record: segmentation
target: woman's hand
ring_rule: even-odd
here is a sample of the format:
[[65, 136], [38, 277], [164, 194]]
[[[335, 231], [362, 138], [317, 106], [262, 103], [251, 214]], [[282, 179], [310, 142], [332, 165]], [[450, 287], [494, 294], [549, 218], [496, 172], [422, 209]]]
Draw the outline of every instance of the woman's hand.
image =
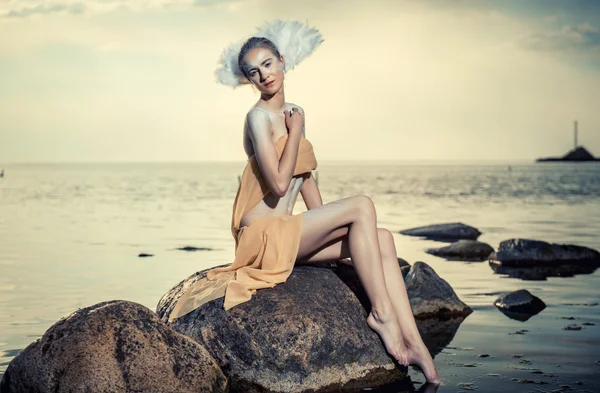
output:
[[285, 120], [287, 129], [289, 134], [296, 133], [301, 133], [304, 127], [304, 118], [297, 108], [293, 107], [291, 111], [284, 110]]

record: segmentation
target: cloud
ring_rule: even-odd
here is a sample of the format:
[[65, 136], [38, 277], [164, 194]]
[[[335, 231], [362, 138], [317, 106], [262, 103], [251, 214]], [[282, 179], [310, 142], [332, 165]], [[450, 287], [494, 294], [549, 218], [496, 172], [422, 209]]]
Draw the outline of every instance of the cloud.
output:
[[85, 11], [86, 7], [81, 3], [64, 4], [58, 3], [51, 4], [45, 3], [41, 3], [37, 5], [32, 7], [25, 7], [18, 10], [11, 10], [7, 13], [3, 15], [3, 17], [10, 18], [23, 18], [27, 17], [31, 15], [42, 14], [46, 14], [60, 12], [64, 11], [71, 14], [81, 14]]
[[523, 48], [535, 51], [558, 51], [581, 50], [600, 50], [600, 29], [586, 22], [574, 27], [567, 25], [557, 32], [541, 33], [536, 33], [521, 39], [520, 43]]

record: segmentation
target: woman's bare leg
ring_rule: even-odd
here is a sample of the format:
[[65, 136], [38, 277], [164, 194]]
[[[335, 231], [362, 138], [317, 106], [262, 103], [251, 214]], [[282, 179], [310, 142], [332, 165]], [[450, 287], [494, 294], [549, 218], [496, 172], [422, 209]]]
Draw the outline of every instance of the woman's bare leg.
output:
[[[438, 375], [428, 350], [422, 340], [418, 331], [410, 305], [398, 261], [393, 236], [389, 230], [382, 228], [377, 228], [379, 246], [386, 285], [390, 299], [398, 317], [405, 344], [407, 348], [409, 364], [416, 364], [422, 369], [428, 382], [436, 384], [440, 382]], [[336, 261], [350, 256], [347, 234], [348, 230], [347, 226], [334, 231], [335, 239], [319, 249], [297, 260], [297, 265], [326, 261]], [[353, 266], [352, 260], [349, 264]]]
[[397, 257], [397, 253], [392, 233], [388, 230], [383, 228], [378, 228], [379, 245], [386, 284], [391, 300], [398, 317], [404, 339], [404, 343], [408, 350], [408, 358], [409, 364], [416, 364], [421, 368], [428, 382], [439, 383], [440, 379], [430, 354], [421, 337], [416, 324], [411, 308], [406, 288]]
[[367, 319], [367, 323], [371, 329], [378, 333], [384, 343], [387, 352], [403, 365], [408, 365], [407, 349], [404, 345], [400, 325], [386, 286], [382, 265], [377, 232], [375, 207], [371, 199], [363, 195], [358, 195], [329, 203], [303, 213], [301, 239], [297, 258], [301, 259], [306, 257], [323, 247], [340, 236], [340, 232], [347, 230], [348, 246], [354, 267], [371, 303], [372, 308]]

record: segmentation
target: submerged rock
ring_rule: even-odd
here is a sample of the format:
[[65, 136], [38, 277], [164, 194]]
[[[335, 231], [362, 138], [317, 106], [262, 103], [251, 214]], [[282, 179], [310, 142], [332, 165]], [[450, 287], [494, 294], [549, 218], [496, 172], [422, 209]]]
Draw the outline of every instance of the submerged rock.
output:
[[481, 232], [475, 228], [461, 223], [445, 223], [443, 224], [437, 224], [426, 226], [413, 228], [400, 231], [401, 234], [412, 236], [421, 236], [431, 240], [450, 241], [454, 241], [462, 239], [475, 240], [481, 235]]
[[191, 252], [198, 251], [211, 251], [212, 249], [207, 247], [203, 247], [187, 246], [183, 246], [185, 247], [181, 247], [175, 248], [178, 250]]
[[430, 248], [425, 250], [427, 253], [444, 258], [448, 260], [477, 261], [485, 261], [494, 250], [491, 246], [485, 243], [474, 240], [459, 240], [445, 247], [437, 248]]
[[522, 321], [526, 321], [532, 316], [537, 314], [546, 307], [545, 303], [540, 299], [524, 289], [522, 289], [500, 296], [495, 300], [494, 305], [502, 312], [510, 318]]
[[42, 337], [21, 351], [10, 363], [0, 383], [0, 393], [39, 392], [157, 392], [226, 392], [228, 382], [215, 361], [205, 349], [191, 339], [174, 331], [160, 321], [154, 312], [139, 304], [127, 301], [113, 300], [80, 309], [61, 319], [49, 328]]
[[490, 263], [518, 267], [549, 265], [574, 264], [583, 264], [596, 265], [600, 264], [600, 253], [593, 249], [581, 246], [566, 244], [549, 243], [537, 240], [515, 238], [507, 240], [501, 242], [496, 252], [490, 255]]
[[[386, 351], [380, 338], [366, 323], [367, 314], [350, 289], [330, 269], [304, 265], [295, 267], [285, 283], [257, 291], [250, 300], [225, 311], [223, 307], [224, 298], [218, 298], [173, 321], [170, 326], [177, 331], [194, 339], [207, 349], [230, 379], [231, 392], [295, 392], [356, 391], [363, 387], [381, 386], [403, 378], [406, 368], [398, 368]], [[205, 276], [206, 270], [192, 275], [165, 294], [157, 306], [157, 314], [166, 322], [175, 302], [192, 282]]]
[[[407, 269], [409, 269], [405, 277], [405, 283], [409, 298], [413, 314], [417, 318], [438, 318], [465, 317], [471, 313], [473, 310], [460, 300], [452, 288], [446, 281], [439, 277], [431, 267], [423, 262], [415, 262], [410, 268], [402, 267], [403, 273]], [[349, 286], [356, 295], [367, 311], [370, 312], [371, 305], [358, 276], [354, 268], [345, 266], [338, 265], [334, 270], [339, 277]]]

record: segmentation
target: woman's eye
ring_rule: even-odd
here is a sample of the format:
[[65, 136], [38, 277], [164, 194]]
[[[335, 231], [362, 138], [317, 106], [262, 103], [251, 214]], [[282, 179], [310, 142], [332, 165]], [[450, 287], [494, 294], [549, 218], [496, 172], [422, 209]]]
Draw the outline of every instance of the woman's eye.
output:
[[266, 67], [270, 67], [271, 63], [267, 63], [266, 66]]

